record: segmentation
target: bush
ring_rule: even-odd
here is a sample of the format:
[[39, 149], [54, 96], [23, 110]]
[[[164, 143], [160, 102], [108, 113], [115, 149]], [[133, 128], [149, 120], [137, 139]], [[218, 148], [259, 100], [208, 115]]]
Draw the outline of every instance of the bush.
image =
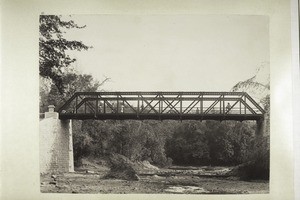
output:
[[267, 137], [260, 136], [255, 139], [255, 142], [254, 147], [252, 153], [250, 157], [250, 161], [238, 167], [238, 176], [243, 180], [247, 180], [260, 179], [267, 180], [269, 179], [270, 167], [270, 158], [269, 143], [269, 139], [268, 135]]
[[113, 178], [129, 180], [139, 180], [139, 177], [137, 176], [136, 167], [134, 163], [130, 161], [127, 157], [118, 154], [112, 153], [109, 156], [110, 171], [109, 172], [105, 177], [108, 178]]

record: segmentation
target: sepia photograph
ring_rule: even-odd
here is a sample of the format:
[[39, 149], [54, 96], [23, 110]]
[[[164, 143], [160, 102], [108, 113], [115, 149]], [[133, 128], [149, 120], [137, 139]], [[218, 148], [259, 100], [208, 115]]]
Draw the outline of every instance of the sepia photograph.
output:
[[89, 0], [13, 1], [3, 0], [0, 4], [1, 11], [0, 80], [0, 111], [1, 115], [0, 130], [0, 199], [33, 200], [78, 199], [137, 199], [274, 200], [295, 200], [299, 198], [299, 158], [299, 53], [299, 2], [295, 0], [228, 0], [224, 1], [190, 0]]
[[39, 158], [40, 192], [45, 193], [125, 194], [269, 194], [271, 133], [270, 124], [270, 105], [272, 105], [270, 78], [270, 20], [268, 15], [198, 14], [91, 14], [49, 15], [42, 13], [38, 20], [39, 42]]

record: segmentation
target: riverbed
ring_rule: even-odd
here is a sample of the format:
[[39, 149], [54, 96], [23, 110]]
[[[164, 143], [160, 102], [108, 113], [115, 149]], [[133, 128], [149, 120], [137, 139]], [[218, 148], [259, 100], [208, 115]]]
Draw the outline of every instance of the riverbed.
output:
[[41, 192], [48, 193], [101, 193], [105, 194], [109, 193], [114, 194], [163, 194], [161, 193], [168, 194], [260, 194], [269, 192], [269, 182], [264, 180], [247, 181], [243, 181], [236, 177], [227, 175], [232, 168], [230, 167], [192, 167], [194, 166], [186, 167], [174, 166], [168, 169], [148, 170], [139, 171], [138, 175], [139, 179], [134, 181], [115, 179], [107, 179], [105, 176], [109, 169], [104, 168], [98, 169], [94, 171], [90, 170], [83, 170], [72, 173], [48, 174], [41, 175]]

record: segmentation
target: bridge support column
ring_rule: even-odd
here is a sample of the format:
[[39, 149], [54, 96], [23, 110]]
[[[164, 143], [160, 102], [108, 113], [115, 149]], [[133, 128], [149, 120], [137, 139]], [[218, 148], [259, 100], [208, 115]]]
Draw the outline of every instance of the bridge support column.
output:
[[264, 136], [266, 135], [267, 127], [267, 122], [266, 115], [263, 115], [265, 116], [261, 119], [256, 121], [257, 126], [256, 127], [256, 136]]
[[73, 146], [72, 135], [72, 120], [62, 120], [58, 119], [58, 113], [54, 112], [54, 106], [49, 106], [49, 112], [45, 112], [45, 119], [40, 120], [40, 173], [65, 172], [74, 172]]
[[68, 164], [69, 162], [69, 172], [74, 172], [74, 161], [73, 146], [73, 137], [72, 124], [72, 120], [68, 120], [69, 122], [69, 147], [68, 149], [69, 153], [69, 157], [68, 162], [69, 160]]

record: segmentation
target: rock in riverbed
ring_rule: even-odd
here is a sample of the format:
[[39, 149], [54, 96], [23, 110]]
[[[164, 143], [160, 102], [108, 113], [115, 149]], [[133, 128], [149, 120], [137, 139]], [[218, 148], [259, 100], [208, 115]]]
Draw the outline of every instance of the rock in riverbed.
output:
[[132, 162], [126, 157], [122, 155], [116, 154], [111, 154], [109, 158], [110, 158], [110, 170], [106, 176], [106, 178], [112, 178], [130, 180], [136, 180], [136, 181], [140, 179], [137, 174], [137, 172], [135, 168], [135, 164]]

